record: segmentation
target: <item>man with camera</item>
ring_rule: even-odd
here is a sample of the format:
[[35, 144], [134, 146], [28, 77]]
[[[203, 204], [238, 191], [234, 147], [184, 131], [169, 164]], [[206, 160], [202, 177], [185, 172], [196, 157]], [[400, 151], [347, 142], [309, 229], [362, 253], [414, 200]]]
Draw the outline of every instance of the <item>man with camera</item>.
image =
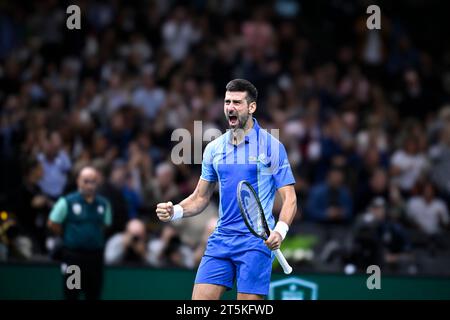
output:
[[125, 231], [122, 233], [117, 233], [108, 240], [105, 250], [105, 260], [106, 264], [136, 263], [146, 263], [147, 259], [147, 236], [144, 223], [138, 219], [132, 219], [127, 224]]

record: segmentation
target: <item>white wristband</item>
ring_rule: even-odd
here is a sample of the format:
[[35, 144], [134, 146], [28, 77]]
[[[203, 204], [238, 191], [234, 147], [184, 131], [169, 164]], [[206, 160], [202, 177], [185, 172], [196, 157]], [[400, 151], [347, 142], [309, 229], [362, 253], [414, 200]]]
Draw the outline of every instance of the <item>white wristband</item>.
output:
[[273, 231], [277, 231], [281, 236], [284, 241], [284, 239], [289, 229], [289, 227], [286, 223], [282, 221], [278, 221]]
[[173, 211], [174, 213], [171, 219], [171, 221], [173, 221], [181, 219], [183, 216], [183, 209], [181, 205], [178, 204], [173, 207]]

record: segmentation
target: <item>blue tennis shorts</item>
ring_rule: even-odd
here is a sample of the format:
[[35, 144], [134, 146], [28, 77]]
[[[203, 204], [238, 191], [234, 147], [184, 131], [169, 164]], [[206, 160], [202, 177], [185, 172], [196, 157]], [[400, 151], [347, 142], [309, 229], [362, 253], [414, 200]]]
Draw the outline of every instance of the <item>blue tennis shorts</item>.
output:
[[221, 234], [216, 231], [211, 236], [208, 241], [207, 247], [198, 269], [195, 281], [196, 284], [201, 283], [220, 285], [226, 287], [228, 291], [233, 287], [235, 280], [237, 285], [237, 292], [242, 293], [264, 295], [268, 294], [269, 290], [273, 259], [274, 257], [270, 249], [267, 248], [262, 240], [251, 234], [245, 235], [229, 235]]

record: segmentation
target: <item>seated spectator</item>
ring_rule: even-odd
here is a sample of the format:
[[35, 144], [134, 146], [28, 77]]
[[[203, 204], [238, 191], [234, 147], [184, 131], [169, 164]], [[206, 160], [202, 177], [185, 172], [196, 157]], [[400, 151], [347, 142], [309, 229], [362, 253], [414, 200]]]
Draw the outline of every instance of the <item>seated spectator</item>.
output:
[[370, 204], [373, 199], [377, 197], [382, 197], [386, 199], [388, 198], [388, 177], [386, 171], [382, 168], [375, 169], [370, 178], [367, 187], [359, 191], [359, 195], [356, 200], [357, 205], [356, 208], [356, 212], [361, 212], [367, 208]]
[[194, 258], [194, 253], [191, 248], [186, 245], [182, 244], [180, 237], [175, 228], [169, 224], [165, 224], [160, 237], [150, 241], [148, 246], [149, 250], [148, 262], [155, 267], [176, 267], [193, 268], [195, 263]]
[[15, 260], [28, 260], [32, 258], [33, 250], [33, 245], [32, 240], [28, 237], [24, 235], [14, 215], [3, 211], [0, 218], [0, 261]]
[[343, 185], [344, 179], [341, 169], [337, 167], [333, 167], [329, 172], [325, 183], [314, 186], [311, 191], [306, 204], [306, 214], [308, 218], [314, 221], [335, 223], [336, 222], [343, 222], [349, 220], [352, 215], [352, 201], [348, 189]]
[[391, 172], [394, 182], [397, 183], [403, 193], [409, 195], [412, 189], [422, 176], [427, 166], [427, 160], [424, 154], [420, 152], [418, 142], [412, 137], [405, 138], [405, 140], [402, 148], [396, 151], [391, 158]]
[[410, 245], [409, 237], [404, 229], [400, 224], [393, 221], [387, 217], [385, 198], [378, 197], [373, 200], [366, 213], [361, 216], [355, 223], [354, 239], [350, 256], [350, 260], [362, 269], [364, 269], [373, 264], [381, 266], [386, 265], [395, 267], [411, 260], [409, 252], [411, 248]]
[[132, 219], [127, 224], [125, 231], [126, 232], [115, 234], [107, 241], [105, 249], [105, 263], [109, 264], [134, 263], [141, 264], [147, 263], [148, 259], [147, 240], [148, 239], [144, 223], [138, 219]]
[[407, 207], [406, 209], [408, 218], [424, 233], [430, 236], [434, 236], [439, 234], [443, 231], [443, 227], [448, 227], [449, 223], [449, 215], [447, 207], [444, 201], [436, 197], [435, 187], [429, 182], [424, 184], [422, 192], [420, 195], [413, 197], [407, 202]]

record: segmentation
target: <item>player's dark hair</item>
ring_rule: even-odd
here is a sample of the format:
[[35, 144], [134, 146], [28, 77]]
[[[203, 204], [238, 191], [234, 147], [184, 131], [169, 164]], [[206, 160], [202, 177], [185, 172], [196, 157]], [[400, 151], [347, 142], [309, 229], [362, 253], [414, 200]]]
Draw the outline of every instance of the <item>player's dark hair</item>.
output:
[[247, 94], [246, 99], [249, 104], [253, 102], [256, 102], [258, 96], [258, 92], [256, 88], [252, 83], [247, 80], [243, 79], [234, 79], [229, 82], [226, 86], [226, 91], [233, 92], [246, 92]]

